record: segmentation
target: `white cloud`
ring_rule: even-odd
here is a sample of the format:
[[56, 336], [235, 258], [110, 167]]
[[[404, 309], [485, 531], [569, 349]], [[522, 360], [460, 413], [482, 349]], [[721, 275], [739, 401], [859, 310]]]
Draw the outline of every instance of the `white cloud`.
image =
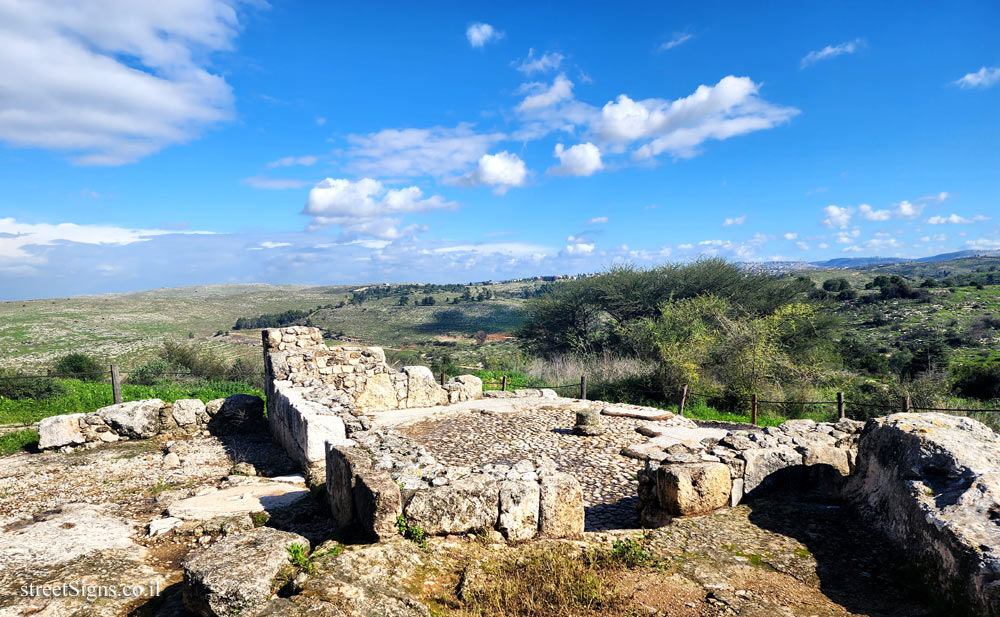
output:
[[353, 146], [345, 153], [351, 160], [348, 167], [359, 174], [378, 176], [419, 176], [428, 175], [438, 177], [464, 171], [483, 156], [495, 142], [507, 138], [503, 133], [476, 133], [470, 124], [463, 123], [453, 128], [445, 127], [390, 129], [362, 135], [349, 135], [348, 140]]
[[967, 224], [989, 220], [988, 217], [981, 215], [977, 215], [970, 218], [963, 217], [953, 213], [949, 216], [931, 216], [926, 222], [933, 225], [944, 224]]
[[914, 204], [906, 200], [903, 200], [897, 204], [893, 214], [901, 218], [915, 218], [920, 215], [924, 208], [923, 205]]
[[266, 167], [270, 168], [297, 166], [312, 166], [318, 161], [320, 157], [312, 155], [308, 155], [304, 156], [294, 157], [291, 156], [282, 158], [268, 163]]
[[182, 2], [119, 2], [111, 6], [95, 2], [68, 4], [55, 0], [35, 0], [31, 2], [3, 2], [0, 6], [0, 83], [5, 84], [0, 122], [0, 139], [16, 146], [37, 147], [69, 152], [75, 163], [87, 165], [118, 165], [135, 161], [170, 145], [194, 140], [205, 128], [232, 118], [233, 95], [224, 78], [206, 70], [212, 52], [230, 49], [240, 24], [232, 4], [221, 0], [189, 0]]
[[267, 249], [271, 249], [292, 246], [292, 243], [288, 242], [280, 242], [266, 241], [260, 243], [260, 247]]
[[726, 76], [713, 86], [700, 85], [691, 95], [677, 100], [651, 99], [635, 101], [623, 93], [617, 99], [604, 105], [592, 128], [597, 136], [610, 142], [624, 144], [638, 140], [653, 139], [636, 150], [635, 157], [641, 159], [668, 152], [677, 157], [691, 157], [698, 153], [697, 147], [709, 139], [723, 140], [727, 138], [773, 127], [787, 121], [799, 112], [795, 108], [779, 106], [766, 102], [758, 96], [759, 85], [746, 77]]
[[589, 176], [603, 168], [600, 149], [592, 143], [588, 142], [573, 146], [567, 149], [560, 143], [555, 146], [554, 156], [560, 160], [560, 164], [549, 169], [549, 173], [557, 175]]
[[479, 159], [477, 167], [468, 174], [462, 177], [461, 182], [467, 185], [488, 185], [496, 187], [493, 192], [502, 196], [510, 187], [524, 186], [527, 178], [527, 170], [524, 162], [517, 155], [505, 151], [494, 154], [486, 154]]
[[491, 243], [473, 244], [453, 245], [434, 249], [433, 252], [446, 254], [453, 253], [473, 253], [481, 255], [507, 255], [519, 257], [531, 257], [544, 256], [552, 251], [548, 247], [524, 243], [508, 242], [506, 243]]
[[989, 88], [1000, 82], [1000, 67], [990, 67], [988, 68], [984, 66], [978, 71], [974, 73], [969, 73], [954, 82], [957, 85], [963, 88], [980, 88], [984, 89]]
[[524, 112], [552, 106], [562, 101], [573, 99], [573, 83], [563, 74], [559, 74], [554, 80], [551, 86], [546, 88], [543, 84], [527, 84], [523, 87], [535, 92], [526, 97], [517, 107], [517, 111]]
[[886, 221], [890, 219], [891, 213], [889, 210], [876, 210], [867, 204], [861, 204], [859, 207], [859, 214], [867, 221]]
[[467, 28], [466, 32], [466, 36], [470, 45], [475, 48], [482, 48], [487, 43], [498, 40], [504, 37], [504, 32], [496, 29], [491, 25], [486, 23], [474, 23]]
[[315, 119], [315, 123], [319, 126], [324, 126], [328, 120], [324, 117], [316, 117]]
[[796, 246], [802, 250], [806, 251], [810, 250], [810, 245], [807, 243], [803, 241], [798, 241], [797, 243], [796, 241]]
[[798, 236], [798, 234], [794, 232], [787, 232], [789, 233], [784, 233], [783, 236], [786, 240], [795, 240]]
[[208, 234], [212, 232], [141, 229], [134, 229], [109, 225], [82, 225], [71, 223], [50, 224], [46, 223], [35, 224], [19, 222], [13, 218], [0, 218], [0, 262], [9, 259], [24, 259], [36, 262], [36, 257], [23, 249], [28, 246], [50, 246], [65, 242], [95, 245], [125, 245], [148, 240], [152, 237], [171, 234]]
[[591, 225], [606, 224], [609, 220], [608, 216], [601, 216], [599, 217], [594, 217], [586, 221], [586, 224]]
[[308, 180], [279, 178], [272, 178], [261, 176], [253, 176], [242, 179], [242, 182], [254, 188], [269, 190], [280, 190], [301, 188], [312, 183]]
[[328, 178], [311, 188], [303, 214], [314, 217], [310, 226], [312, 230], [336, 224], [346, 236], [368, 236], [388, 240], [398, 239], [416, 227], [399, 229], [401, 220], [397, 215], [453, 208], [454, 204], [437, 195], [424, 199], [420, 188], [413, 186], [397, 189], [389, 189], [377, 180], [366, 178], [355, 181]]
[[827, 216], [822, 221], [823, 225], [830, 228], [846, 228], [850, 221], [852, 214], [850, 208], [833, 205], [829, 205], [822, 210]]
[[747, 217], [746, 215], [742, 215], [738, 217], [727, 218], [723, 221], [722, 225], [723, 227], [743, 225], [745, 222]]
[[529, 53], [527, 57], [518, 64], [515, 68], [526, 75], [531, 75], [535, 73], [542, 73], [557, 70], [564, 59], [563, 55], [556, 52], [547, 52], [539, 57], [535, 57], [534, 53], [534, 49], [529, 49]]
[[809, 52], [800, 62], [800, 68], [804, 68], [816, 62], [827, 59], [846, 54], [852, 54], [864, 47], [865, 43], [864, 39], [859, 38], [852, 41], [845, 42], [834, 46], [828, 45], [821, 50]]
[[692, 39], [693, 35], [685, 33], [681, 34], [677, 34], [670, 40], [660, 45], [659, 49], [662, 51], [666, 51], [674, 48]]
[[565, 246], [565, 252], [570, 255], [589, 255], [594, 251], [595, 245], [591, 243], [577, 243], [575, 244], [570, 244]]

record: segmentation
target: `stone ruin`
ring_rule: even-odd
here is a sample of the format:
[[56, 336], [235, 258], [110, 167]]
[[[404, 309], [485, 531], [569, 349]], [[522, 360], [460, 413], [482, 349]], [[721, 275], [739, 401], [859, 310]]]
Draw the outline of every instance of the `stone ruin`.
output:
[[170, 404], [158, 399], [150, 399], [120, 403], [102, 408], [94, 412], [59, 415], [42, 419], [39, 423], [39, 450], [60, 448], [69, 452], [75, 448], [93, 448], [100, 444], [135, 439], [148, 439], [158, 435], [175, 436], [208, 433], [219, 435], [256, 432], [265, 428], [263, 400], [255, 396], [238, 394], [206, 403], [198, 399], [180, 399]]
[[[431, 407], [482, 398], [482, 380], [472, 375], [457, 376], [440, 386], [426, 367], [409, 365], [398, 372], [387, 364], [381, 348], [348, 346], [330, 348], [323, 344], [318, 328], [294, 327], [263, 331], [268, 400], [268, 419], [273, 436], [315, 481], [325, 479], [332, 517], [338, 526], [358, 528], [365, 536], [378, 540], [396, 536], [399, 517], [433, 535], [443, 535], [495, 529], [511, 540], [529, 539], [539, 534], [549, 537], [575, 536], [584, 530], [584, 509], [581, 486], [573, 476], [558, 471], [552, 461], [543, 457], [510, 465], [486, 462], [478, 467], [449, 467], [435, 460], [424, 448], [396, 431], [374, 425], [369, 416], [385, 410]], [[513, 392], [509, 396], [553, 397], [555, 393], [529, 390]]]
[[[668, 525], [672, 518], [704, 515], [773, 490], [816, 491], [851, 506], [908, 557], [920, 579], [959, 614], [1000, 616], [1000, 436], [973, 419], [942, 414], [896, 414], [864, 423], [848, 420], [827, 424], [798, 419], [770, 428], [700, 424], [662, 411], [605, 405], [598, 416], [591, 408], [578, 417], [577, 435], [597, 433], [618, 414], [648, 420], [636, 430], [647, 439], [623, 448], [621, 454], [646, 462], [638, 475], [638, 521], [643, 528]], [[474, 400], [484, 396], [478, 378], [460, 375], [440, 386], [423, 366], [392, 370], [379, 347], [325, 347], [318, 330], [298, 327], [264, 331], [268, 402], [267, 424], [273, 437], [314, 482], [323, 482], [333, 522], [379, 541], [399, 535], [398, 521], [435, 535], [461, 534], [485, 530], [515, 542], [538, 537], [574, 537], [585, 529], [581, 482], [544, 457], [526, 458], [512, 464], [489, 461], [466, 467], [444, 465], [414, 440], [380, 422], [379, 415]], [[40, 423], [40, 447], [68, 450], [128, 439], [262, 430], [261, 399], [238, 396], [203, 404], [199, 401], [140, 401], [112, 406], [93, 413], [50, 417]], [[300, 536], [263, 528], [235, 535], [191, 558], [185, 566], [185, 601], [204, 615], [222, 614], [207, 603], [244, 578], [263, 580], [248, 608], [266, 600], [268, 577], [254, 577], [283, 563], [283, 549], [256, 556], [258, 537], [270, 534], [273, 546], [307, 542]], [[175, 525], [190, 514], [183, 509], [210, 509], [229, 493], [246, 490], [236, 486], [175, 503], [149, 527]], [[293, 485], [248, 501], [251, 511], [265, 499], [295, 501], [309, 492]], [[556, 397], [547, 390], [486, 393], [491, 397]]]

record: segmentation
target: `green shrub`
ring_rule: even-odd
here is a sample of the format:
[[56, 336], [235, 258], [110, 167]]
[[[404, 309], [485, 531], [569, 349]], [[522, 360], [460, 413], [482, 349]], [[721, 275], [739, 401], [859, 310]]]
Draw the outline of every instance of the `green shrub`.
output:
[[12, 454], [20, 451], [36, 449], [38, 443], [39, 437], [37, 430], [31, 429], [27, 430], [17, 431], [0, 435], [0, 456]]
[[59, 380], [53, 378], [35, 377], [29, 377], [20, 372], [10, 371], [0, 371], [0, 398], [5, 398], [18, 400], [27, 399], [48, 399], [65, 393], [65, 388]]
[[982, 363], [964, 363], [953, 368], [953, 376], [952, 391], [961, 396], [983, 400], [1000, 399], [1000, 360]]
[[397, 516], [396, 525], [398, 531], [403, 537], [412, 541], [422, 548], [426, 548], [428, 535], [426, 531], [417, 525], [411, 525], [406, 519], [404, 515], [401, 514]]
[[105, 377], [106, 369], [95, 358], [83, 353], [71, 353], [60, 358], [54, 366], [55, 373], [61, 376], [80, 379], [86, 381], [101, 381]]
[[127, 375], [127, 382], [131, 384], [151, 386], [165, 379], [168, 373], [179, 370], [178, 368], [170, 365], [168, 362], [162, 359], [158, 359], [136, 368]]

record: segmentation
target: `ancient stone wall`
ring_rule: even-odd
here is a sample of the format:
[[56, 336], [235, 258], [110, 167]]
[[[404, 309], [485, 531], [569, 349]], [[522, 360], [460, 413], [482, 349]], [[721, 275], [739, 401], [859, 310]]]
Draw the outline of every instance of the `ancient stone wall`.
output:
[[325, 479], [326, 444], [350, 445], [350, 433], [370, 429], [370, 421], [364, 413], [390, 409], [434, 406], [481, 398], [483, 382], [473, 375], [454, 376], [441, 387], [427, 367], [411, 366], [397, 371], [387, 364], [382, 348], [352, 346], [328, 347], [323, 343], [321, 331], [316, 328], [296, 326], [287, 328], [263, 330], [262, 337], [264, 352], [269, 423], [272, 434], [313, 481], [320, 482]]
[[[749, 431], [739, 430], [699, 429], [698, 441], [678, 442], [676, 428], [671, 434], [659, 435], [652, 426], [647, 429], [651, 440], [624, 450], [626, 455], [646, 460], [646, 467], [639, 474], [640, 519], [644, 526], [655, 527], [669, 523], [671, 517], [703, 514], [719, 508], [731, 506], [770, 487], [823, 489], [838, 496], [845, 479], [853, 470], [857, 453], [857, 435], [864, 424], [858, 421], [842, 420], [835, 423], [817, 423], [811, 420], [790, 420], [779, 426]], [[700, 436], [710, 430], [716, 433]]]
[[91, 448], [99, 444], [131, 439], [147, 439], [161, 434], [190, 435], [206, 432], [221, 434], [257, 431], [263, 429], [263, 401], [258, 397], [246, 395], [235, 395], [224, 399], [217, 399], [206, 403], [197, 399], [180, 399], [171, 404], [155, 399], [127, 402], [102, 408], [94, 412], [60, 415], [42, 419], [39, 424], [39, 449], [86, 447]]

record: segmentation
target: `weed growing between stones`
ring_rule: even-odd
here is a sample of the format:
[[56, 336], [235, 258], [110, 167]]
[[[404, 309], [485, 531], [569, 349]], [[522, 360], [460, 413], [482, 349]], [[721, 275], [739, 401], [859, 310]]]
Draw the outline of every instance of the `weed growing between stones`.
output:
[[650, 564], [653, 559], [652, 555], [639, 540], [632, 538], [626, 538], [626, 539], [614, 541], [610, 554], [611, 559], [615, 562], [627, 568], [643, 566]]
[[316, 568], [309, 557], [307, 547], [298, 543], [292, 543], [285, 548], [288, 553], [288, 562], [307, 574], [313, 574]]
[[396, 526], [400, 533], [403, 537], [412, 541], [422, 548], [426, 548], [428, 535], [426, 531], [417, 525], [411, 525], [406, 519], [404, 515], [399, 514], [396, 521]]
[[254, 512], [249, 515], [253, 523], [254, 527], [262, 527], [266, 525], [270, 519], [270, 515], [265, 511], [261, 511], [257, 512]]

